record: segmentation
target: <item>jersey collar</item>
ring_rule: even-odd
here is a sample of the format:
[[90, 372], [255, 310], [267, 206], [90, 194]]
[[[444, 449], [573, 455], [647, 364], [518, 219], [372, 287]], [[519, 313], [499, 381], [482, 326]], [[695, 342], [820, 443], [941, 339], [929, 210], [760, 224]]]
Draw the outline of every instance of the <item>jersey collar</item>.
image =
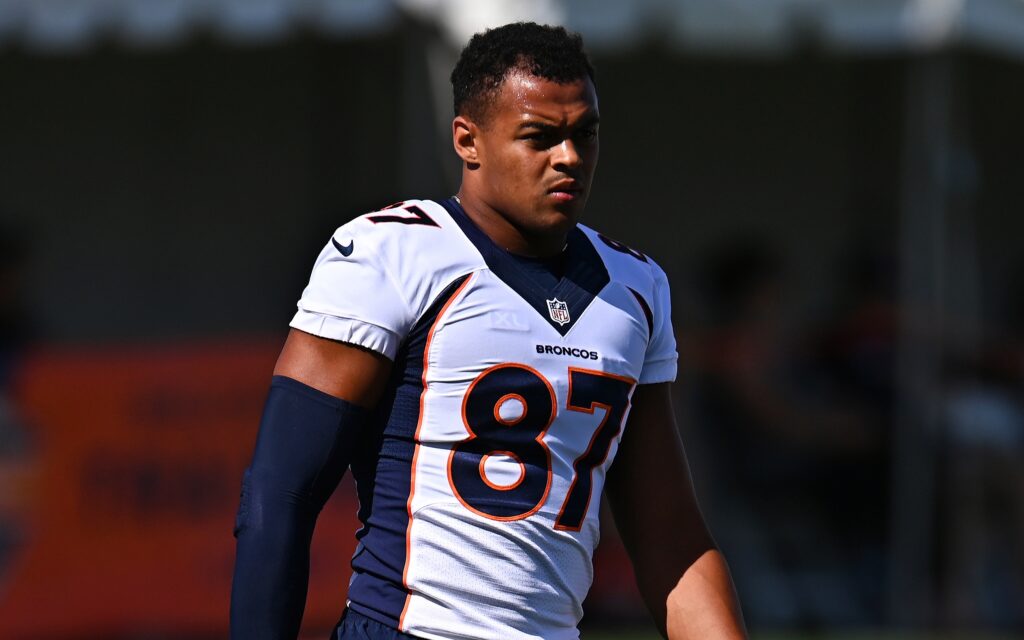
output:
[[532, 307], [563, 337], [567, 334], [600, 292], [611, 281], [605, 264], [585, 233], [576, 226], [567, 235], [566, 259], [563, 277], [551, 288], [539, 286], [508, 252], [494, 243], [469, 217], [457, 199], [453, 197], [440, 202], [466, 236], [475, 246], [492, 272]]

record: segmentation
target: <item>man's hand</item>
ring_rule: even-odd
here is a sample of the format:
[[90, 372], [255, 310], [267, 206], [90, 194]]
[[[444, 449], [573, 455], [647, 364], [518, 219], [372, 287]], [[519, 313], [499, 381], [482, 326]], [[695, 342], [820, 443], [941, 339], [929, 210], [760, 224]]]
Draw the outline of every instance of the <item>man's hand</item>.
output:
[[729, 639], [745, 637], [740, 609], [734, 593], [725, 559], [719, 551], [713, 549], [705, 552], [686, 570], [673, 590], [669, 593], [666, 604], [667, 610], [666, 620], [667, 636], [672, 639]]
[[738, 603], [725, 561], [707, 530], [694, 495], [691, 478], [672, 409], [670, 384], [639, 385], [633, 396], [633, 406], [619, 451], [606, 481], [606, 494], [624, 543], [632, 559], [640, 591], [661, 633], [672, 640], [732, 640], [746, 638]]

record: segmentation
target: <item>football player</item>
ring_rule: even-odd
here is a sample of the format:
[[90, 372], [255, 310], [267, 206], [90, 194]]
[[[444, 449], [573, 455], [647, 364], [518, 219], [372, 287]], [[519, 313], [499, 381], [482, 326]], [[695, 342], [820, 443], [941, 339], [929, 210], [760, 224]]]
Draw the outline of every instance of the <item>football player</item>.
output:
[[592, 581], [592, 554], [599, 538], [599, 503], [606, 494], [634, 564], [640, 589], [660, 631], [671, 638], [728, 639], [745, 637], [726, 564], [708, 533], [695, 500], [669, 397], [677, 360], [666, 275], [651, 258], [579, 224], [598, 160], [599, 111], [593, 71], [578, 36], [557, 28], [519, 22], [478, 34], [466, 46], [452, 75], [454, 94], [453, 146], [464, 166], [459, 194], [442, 201], [409, 200], [355, 219], [337, 230], [317, 259], [274, 373], [251, 465], [245, 475], [236, 526], [237, 550], [231, 609], [231, 637], [237, 640], [296, 638], [307, 590], [310, 539], [318, 513], [348, 467], [356, 479], [361, 523], [347, 603], [333, 638], [577, 639], [583, 601]]

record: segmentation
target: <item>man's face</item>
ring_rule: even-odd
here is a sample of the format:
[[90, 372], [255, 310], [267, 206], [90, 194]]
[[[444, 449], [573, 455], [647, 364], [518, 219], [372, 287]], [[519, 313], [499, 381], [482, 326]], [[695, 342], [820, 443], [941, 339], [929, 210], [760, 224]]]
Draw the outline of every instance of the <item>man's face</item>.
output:
[[505, 80], [478, 129], [476, 138], [478, 182], [483, 200], [526, 236], [540, 236], [567, 232], [581, 216], [588, 196], [598, 157], [598, 105], [595, 87], [589, 78], [568, 83], [558, 83], [521, 72], [513, 72]]

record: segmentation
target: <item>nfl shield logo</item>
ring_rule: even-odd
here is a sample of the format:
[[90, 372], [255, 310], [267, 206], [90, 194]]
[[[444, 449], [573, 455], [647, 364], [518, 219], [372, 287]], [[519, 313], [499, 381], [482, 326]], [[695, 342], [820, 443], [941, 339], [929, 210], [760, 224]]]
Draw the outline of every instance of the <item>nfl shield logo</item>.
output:
[[564, 325], [570, 322], [570, 317], [567, 303], [559, 300], [556, 298], [547, 300], [547, 303], [551, 320], [561, 325]]

